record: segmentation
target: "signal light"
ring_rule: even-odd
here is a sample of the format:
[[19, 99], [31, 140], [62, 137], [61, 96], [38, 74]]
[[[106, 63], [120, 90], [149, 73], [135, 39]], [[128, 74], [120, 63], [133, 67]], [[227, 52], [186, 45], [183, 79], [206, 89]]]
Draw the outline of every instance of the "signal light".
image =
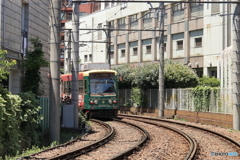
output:
[[90, 104], [94, 104], [94, 102], [92, 101], [90, 101]]
[[113, 103], [116, 104], [117, 102], [118, 101], [114, 100]]

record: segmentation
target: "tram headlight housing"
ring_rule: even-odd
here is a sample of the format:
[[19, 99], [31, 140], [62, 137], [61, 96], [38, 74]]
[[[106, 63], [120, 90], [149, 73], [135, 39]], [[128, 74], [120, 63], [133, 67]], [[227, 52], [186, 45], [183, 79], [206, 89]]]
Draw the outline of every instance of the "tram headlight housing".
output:
[[111, 104], [114, 102], [111, 100], [108, 101], [110, 105]]
[[93, 102], [92, 100], [88, 103], [93, 104], [94, 104], [94, 100]]
[[94, 104], [98, 104], [98, 100], [94, 100]]
[[116, 104], [117, 102], [118, 101], [114, 100], [113, 103]]

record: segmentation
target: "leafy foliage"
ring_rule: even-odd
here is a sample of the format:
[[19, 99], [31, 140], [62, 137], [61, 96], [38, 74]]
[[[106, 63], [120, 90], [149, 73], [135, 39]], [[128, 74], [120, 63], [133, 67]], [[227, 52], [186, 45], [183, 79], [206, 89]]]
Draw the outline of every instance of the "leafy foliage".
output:
[[218, 90], [218, 88], [216, 87], [202, 86], [198, 86], [194, 88], [191, 88], [192, 93], [192, 97], [191, 97], [193, 101], [194, 105], [194, 110], [198, 112], [200, 111], [207, 112], [209, 111], [209, 107], [211, 102], [211, 94], [212, 92], [215, 97], [219, 94], [217, 94]]
[[23, 93], [19, 93], [20, 98], [21, 96], [22, 101], [21, 105], [22, 113], [21, 111], [22, 122], [20, 127], [22, 132], [22, 139], [28, 141], [32, 140], [31, 141], [33, 145], [39, 145], [40, 143], [40, 137], [39, 133], [41, 133], [41, 129], [39, 123], [41, 119], [42, 121], [42, 116], [38, 114], [41, 108], [39, 105], [39, 101], [32, 92], [25, 92]]
[[31, 42], [33, 46], [33, 50], [29, 50], [27, 53], [26, 59], [24, 61], [24, 69], [23, 88], [23, 92], [31, 91], [35, 94], [39, 96], [44, 94], [43, 90], [39, 87], [42, 82], [40, 68], [49, 66], [49, 62], [44, 58], [44, 53], [42, 50], [42, 44], [38, 37], [36, 38], [34, 38], [30, 39], [30, 43]]
[[165, 79], [165, 88], [188, 88], [197, 86], [199, 79], [195, 72], [190, 68], [179, 63], [171, 61], [165, 61], [164, 75]]
[[148, 88], [156, 88], [158, 87], [159, 71], [159, 64], [153, 63], [148, 63], [136, 68], [134, 72], [133, 84], [138, 87], [141, 88], [147, 89]]
[[121, 80], [119, 82], [118, 80], [118, 85], [119, 89], [128, 89], [132, 87], [133, 83], [134, 74], [134, 70], [137, 68], [128, 64], [124, 64], [124, 65], [117, 66], [116, 68], [112, 68], [117, 71], [119, 79]]
[[13, 95], [8, 91], [1, 85], [0, 86], [0, 105], [1, 103], [0, 112], [0, 139], [0, 150], [4, 145], [5, 152], [11, 155], [14, 155], [19, 148], [19, 143], [21, 139], [21, 137], [20, 124], [22, 119], [21, 116], [21, 106], [20, 108], [21, 98], [17, 95]]
[[204, 86], [215, 87], [219, 87], [220, 85], [220, 80], [214, 77], [211, 77], [211, 78], [207, 76], [203, 76], [203, 77], [199, 79], [199, 85]]
[[[157, 63], [147, 63], [142, 66], [136, 67], [134, 67], [128, 64], [120, 66], [114, 69], [118, 72], [119, 76], [123, 78], [123, 79], [124, 80], [119, 82], [120, 89], [124, 89], [133, 87], [137, 87], [145, 89], [150, 88], [158, 88], [159, 70], [159, 64]], [[165, 88], [186, 88], [193, 87], [197, 86], [199, 79], [195, 72], [190, 68], [188, 67], [173, 61], [169, 60], [170, 61], [165, 61], [164, 73], [165, 83]]]
[[137, 107], [142, 107], [143, 105], [144, 100], [143, 102], [143, 96], [141, 92], [141, 89], [136, 87], [133, 87], [132, 90], [131, 95], [131, 99], [130, 99], [136, 106]]
[[0, 70], [0, 82], [4, 79], [6, 79], [8, 74], [10, 73], [6, 70], [8, 69], [12, 66], [16, 64], [16, 60], [12, 60], [10, 61], [6, 59], [6, 57], [7, 51], [5, 50], [0, 50], [0, 67], [1, 65]]

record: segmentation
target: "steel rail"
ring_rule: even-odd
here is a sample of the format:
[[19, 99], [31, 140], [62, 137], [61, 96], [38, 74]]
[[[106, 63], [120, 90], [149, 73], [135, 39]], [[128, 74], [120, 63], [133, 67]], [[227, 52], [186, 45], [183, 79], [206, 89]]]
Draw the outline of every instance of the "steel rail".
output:
[[[130, 119], [136, 120], [142, 122], [149, 124], [158, 126], [159, 127], [163, 127], [170, 130], [174, 131], [174, 132], [179, 134], [185, 138], [188, 142], [190, 146], [189, 149], [189, 151], [185, 157], [184, 160], [190, 160], [194, 159], [194, 157], [197, 151], [197, 143], [192, 137], [185, 133], [177, 129], [166, 125], [154, 123], [155, 122], [150, 122], [145, 120], [141, 120], [141, 119], [145, 119], [145, 116], [144, 118], [142, 117], [131, 117]], [[126, 117], [124, 116], [126, 115], [122, 116], [122, 117]]]
[[227, 136], [217, 132], [204, 128], [188, 124], [187, 124], [180, 122], [171, 121], [166, 119], [160, 119], [148, 117], [144, 117], [140, 116], [142, 117], [131, 115], [119, 114], [119, 117], [121, 117], [121, 116], [125, 118], [128, 117], [136, 117], [144, 119], [148, 119], [152, 120], [165, 122], [169, 123], [176, 124], [184, 126], [186, 126], [201, 130], [208, 132], [223, 138], [227, 140], [233, 144], [240, 148], [240, 143], [237, 141]]
[[124, 152], [110, 159], [113, 160], [122, 160], [126, 157], [127, 157], [132, 154], [135, 150], [137, 150], [143, 146], [150, 138], [150, 136], [148, 132], [143, 128], [139, 126], [132, 123], [127, 122], [119, 120], [120, 119], [114, 119], [114, 121], [117, 121], [123, 123], [129, 124], [140, 130], [142, 133], [143, 131], [143, 136], [141, 141], [137, 144], [131, 148]]
[[111, 140], [115, 136], [115, 132], [114, 128], [107, 124], [101, 121], [93, 119], [90, 120], [101, 124], [108, 128], [108, 132], [105, 137], [104, 137], [97, 141], [88, 145], [78, 149], [70, 151], [70, 152], [62, 154], [63, 155], [59, 155], [46, 159], [49, 160], [59, 160], [59, 159], [63, 160], [74, 159], [74, 158], [91, 151], [101, 146]]

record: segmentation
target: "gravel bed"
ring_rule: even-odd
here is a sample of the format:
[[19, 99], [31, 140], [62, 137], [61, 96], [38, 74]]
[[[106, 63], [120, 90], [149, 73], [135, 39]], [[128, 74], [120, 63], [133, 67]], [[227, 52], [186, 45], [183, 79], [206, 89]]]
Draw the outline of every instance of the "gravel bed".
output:
[[45, 152], [42, 152], [31, 157], [31, 160], [38, 159], [49, 158], [57, 155], [66, 153], [72, 150], [74, 150], [80, 148], [96, 141], [100, 139], [105, 136], [106, 132], [107, 133], [106, 129], [105, 129], [97, 123], [93, 122], [91, 122], [91, 125], [92, 131], [91, 131], [83, 137], [79, 138], [77, 141], [73, 140], [72, 139], [72, 143], [70, 143], [66, 146], [60, 146], [53, 149], [49, 150]]
[[162, 127], [158, 127], [154, 125], [147, 124], [145, 123], [127, 119], [122, 119], [125, 121], [136, 124], [142, 127], [149, 132], [150, 136], [150, 140], [146, 146], [139, 151], [132, 155], [127, 158], [130, 160], [159, 160], [170, 159], [177, 160], [184, 159], [187, 154], [189, 150], [189, 146], [188, 142], [185, 138], [173, 131]]
[[[240, 159], [240, 148], [238, 148], [234, 145], [224, 139], [223, 139], [218, 136], [202, 131], [185, 126], [178, 125], [165, 122], [159, 122], [159, 123], [168, 125], [178, 129], [186, 133], [197, 141], [198, 145], [198, 151], [196, 159], [203, 160], [220, 159], [218, 160], [236, 159]], [[234, 131], [236, 132], [228, 132], [231, 130], [224, 128], [218, 127], [210, 125], [205, 125], [197, 123], [187, 122], [183, 122], [181, 123], [188, 124], [189, 124], [209, 129], [223, 134], [233, 138], [234, 139], [239, 139], [240, 132]], [[233, 153], [231, 152], [235, 152], [239, 154], [239, 156], [224, 156], [224, 154], [229, 153]], [[213, 151], [215, 155], [214, 157], [213, 155]], [[170, 120], [173, 121], [177, 121], [175, 120]]]
[[91, 152], [86, 155], [82, 155], [76, 158], [76, 160], [105, 160], [110, 159], [118, 155], [131, 148], [140, 142], [142, 135], [138, 130], [126, 124], [114, 121], [111, 121], [107, 123], [116, 130], [116, 134], [113, 140], [110, 141], [103, 146], [102, 146], [95, 150]]

